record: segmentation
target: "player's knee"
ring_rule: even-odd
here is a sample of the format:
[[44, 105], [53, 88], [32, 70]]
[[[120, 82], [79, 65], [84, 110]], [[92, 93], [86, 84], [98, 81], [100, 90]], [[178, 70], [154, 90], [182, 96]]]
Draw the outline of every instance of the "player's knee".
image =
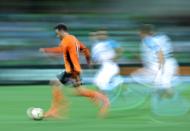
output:
[[56, 79], [57, 80], [52, 80], [50, 81], [50, 85], [58, 87], [62, 86], [61, 85], [60, 81]]

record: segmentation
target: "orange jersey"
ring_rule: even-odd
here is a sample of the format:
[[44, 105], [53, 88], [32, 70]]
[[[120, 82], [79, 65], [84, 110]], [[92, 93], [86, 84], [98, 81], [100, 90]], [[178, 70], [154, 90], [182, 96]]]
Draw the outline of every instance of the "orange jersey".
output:
[[65, 63], [65, 68], [66, 72], [71, 73], [72, 71], [76, 71], [80, 73], [81, 71], [80, 63], [79, 58], [79, 53], [81, 52], [85, 55], [88, 65], [90, 62], [90, 53], [88, 49], [75, 37], [72, 35], [66, 35], [61, 41], [58, 47], [48, 48], [44, 48], [44, 51], [48, 53], [56, 53], [63, 54], [63, 58]]

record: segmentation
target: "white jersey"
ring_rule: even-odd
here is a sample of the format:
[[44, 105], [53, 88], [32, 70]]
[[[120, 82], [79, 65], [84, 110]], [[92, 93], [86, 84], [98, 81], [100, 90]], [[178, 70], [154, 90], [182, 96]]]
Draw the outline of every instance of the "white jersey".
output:
[[113, 60], [116, 56], [116, 55], [115, 49], [120, 47], [119, 46], [115, 41], [111, 40], [106, 40], [104, 41], [98, 42], [95, 44], [94, 45], [92, 49], [92, 57], [94, 61], [100, 64], [101, 64], [101, 66], [99, 70], [95, 76], [94, 79], [94, 84], [97, 85], [100, 90], [102, 90], [106, 91], [111, 90], [117, 87], [122, 83], [123, 83], [123, 81], [122, 77], [119, 76], [120, 70], [118, 64], [113, 61]]
[[170, 59], [172, 54], [172, 48], [170, 40], [166, 35], [157, 35], [153, 36], [149, 36], [143, 39], [142, 42], [142, 56], [143, 64], [146, 66], [158, 64], [158, 59], [157, 54], [158, 50], [159, 52], [161, 49], [164, 55], [165, 60]]
[[[142, 81], [145, 79], [152, 81], [158, 88], [170, 88], [172, 84], [172, 81], [174, 77], [177, 73], [178, 72], [178, 68], [177, 61], [173, 58], [172, 57], [172, 52], [173, 52], [171, 43], [169, 38], [165, 35], [157, 35], [153, 36], [149, 36], [143, 39], [142, 42], [142, 58], [144, 66], [144, 69], [140, 71], [141, 74], [139, 75], [143, 76]], [[160, 51], [161, 50], [163, 52], [164, 56], [164, 64], [161, 70], [159, 68], [159, 59], [157, 55], [158, 51]], [[134, 76], [137, 78], [138, 78], [138, 71]]]
[[108, 61], [112, 61], [112, 60], [116, 55], [116, 53], [113, 47], [112, 46], [111, 41], [107, 40], [108, 41], [104, 41], [98, 42], [93, 46], [92, 51], [92, 57], [95, 62], [102, 63]]

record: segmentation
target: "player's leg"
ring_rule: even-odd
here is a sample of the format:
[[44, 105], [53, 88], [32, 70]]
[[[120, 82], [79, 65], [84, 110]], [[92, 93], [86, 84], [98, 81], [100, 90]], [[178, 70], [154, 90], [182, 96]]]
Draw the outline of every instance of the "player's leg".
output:
[[188, 102], [184, 99], [181, 96], [180, 92], [177, 91], [173, 86], [172, 80], [177, 73], [178, 68], [177, 63], [174, 59], [168, 59], [170, 60], [166, 60], [164, 66], [159, 79], [160, 81], [156, 87], [155, 89], [156, 91], [154, 93], [152, 97], [151, 106], [152, 106], [152, 110], [155, 114], [165, 116], [170, 116], [183, 115], [188, 112], [189, 108]]
[[175, 76], [178, 72], [178, 68], [177, 63], [175, 60], [176, 59], [168, 59], [170, 60], [166, 60], [166, 61], [163, 68], [162, 72], [159, 74], [161, 74], [159, 79], [160, 79], [158, 87], [159, 88], [162, 90], [159, 93], [162, 98], [169, 98], [173, 96], [175, 92], [174, 90], [175, 90], [173, 86], [172, 81]]
[[58, 79], [56, 80], [51, 81], [50, 83], [52, 87], [52, 100], [50, 109], [45, 113], [45, 117], [60, 117], [61, 112], [66, 111], [67, 107], [67, 103], [64, 97], [64, 95], [61, 89], [61, 84], [66, 84], [69, 80], [70, 75], [64, 72], [65, 73], [60, 73], [62, 74], [58, 75]]
[[143, 103], [145, 100], [147, 95], [145, 93], [141, 93], [141, 91], [136, 91], [136, 89], [139, 90], [139, 88], [134, 87], [129, 88], [122, 84], [124, 80], [120, 77], [118, 76], [119, 70], [119, 69], [116, 64], [112, 63], [106, 63], [106, 64], [102, 66], [95, 78], [95, 83], [101, 91], [102, 92], [108, 96], [111, 104], [111, 106], [110, 110], [114, 111], [115, 110], [119, 110], [135, 108], [136, 107]]
[[132, 79], [135, 83], [138, 83], [144, 86], [148, 86], [153, 82], [155, 74], [155, 70], [154, 70], [149, 66], [141, 68], [136, 71], [135, 71], [130, 75]]
[[109, 99], [111, 103], [113, 99], [114, 101], [118, 95], [117, 94], [117, 89], [118, 85], [120, 85], [124, 80], [118, 75], [119, 73], [119, 68], [116, 63], [112, 62], [107, 62], [103, 63], [101, 67], [95, 77], [94, 82], [94, 83], [102, 93], [104, 93]]
[[80, 86], [76, 88], [78, 95], [86, 97], [90, 99], [94, 102], [102, 103], [101, 110], [100, 108], [99, 115], [102, 116], [106, 116], [109, 106], [109, 100], [104, 94], [97, 91], [92, 90], [88, 89], [83, 86]]
[[105, 116], [109, 107], [109, 99], [103, 94], [97, 91], [92, 90], [88, 89], [83, 86], [82, 86], [79, 74], [77, 74], [74, 72], [72, 73], [73, 83], [78, 95], [81, 96], [87, 97], [88, 98], [93, 101], [97, 102], [101, 102], [102, 104], [102, 106], [99, 113], [100, 116]]
[[58, 117], [59, 115], [59, 113], [58, 113], [62, 103], [63, 103], [63, 93], [61, 91], [60, 84], [59, 86], [59, 81], [58, 81], [54, 80], [56, 81], [51, 81], [52, 89], [52, 98], [51, 105], [49, 109], [45, 114], [45, 117]]
[[100, 69], [95, 77], [94, 82], [100, 90], [113, 90], [115, 88], [124, 81], [119, 75], [118, 75], [120, 71], [118, 65], [116, 63], [112, 62], [106, 62], [104, 63], [103, 63]]

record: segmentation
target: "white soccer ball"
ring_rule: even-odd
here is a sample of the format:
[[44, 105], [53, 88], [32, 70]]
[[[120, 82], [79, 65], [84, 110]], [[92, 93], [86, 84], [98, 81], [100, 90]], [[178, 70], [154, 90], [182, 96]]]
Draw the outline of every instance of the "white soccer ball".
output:
[[32, 107], [27, 109], [27, 113], [28, 117], [34, 120], [42, 120], [44, 117], [44, 110], [41, 108]]

